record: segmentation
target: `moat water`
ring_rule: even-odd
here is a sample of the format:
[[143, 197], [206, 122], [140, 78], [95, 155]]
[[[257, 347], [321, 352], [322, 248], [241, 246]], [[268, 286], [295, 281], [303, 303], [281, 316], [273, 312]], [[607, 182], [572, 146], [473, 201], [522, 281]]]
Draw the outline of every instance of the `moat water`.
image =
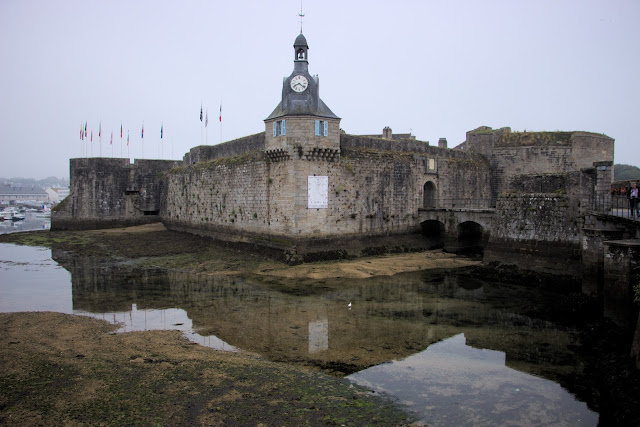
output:
[[116, 265], [91, 258], [72, 258], [48, 249], [0, 244], [0, 312], [53, 311], [90, 316], [119, 324], [121, 332], [175, 328], [197, 343], [226, 351], [249, 351], [274, 361], [320, 369], [386, 395], [416, 414], [427, 425], [598, 425], [596, 393], [590, 381], [588, 350], [581, 347], [577, 331], [558, 310], [562, 296], [551, 292], [503, 284], [448, 271], [429, 271], [358, 280], [349, 279], [292, 281], [270, 277], [208, 276], [134, 268], [125, 264]]

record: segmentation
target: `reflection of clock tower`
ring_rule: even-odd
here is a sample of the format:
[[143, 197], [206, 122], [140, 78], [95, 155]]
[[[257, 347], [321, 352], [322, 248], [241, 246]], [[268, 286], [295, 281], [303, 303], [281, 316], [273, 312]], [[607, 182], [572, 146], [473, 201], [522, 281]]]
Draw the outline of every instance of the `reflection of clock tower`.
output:
[[282, 100], [272, 113], [265, 120], [266, 129], [265, 142], [266, 153], [273, 161], [293, 159], [320, 160], [336, 160], [339, 156], [340, 148], [340, 118], [333, 113], [319, 97], [319, 77], [310, 75], [308, 69], [308, 47], [306, 39], [302, 33], [294, 41], [294, 69], [290, 76], [284, 79], [282, 93]]

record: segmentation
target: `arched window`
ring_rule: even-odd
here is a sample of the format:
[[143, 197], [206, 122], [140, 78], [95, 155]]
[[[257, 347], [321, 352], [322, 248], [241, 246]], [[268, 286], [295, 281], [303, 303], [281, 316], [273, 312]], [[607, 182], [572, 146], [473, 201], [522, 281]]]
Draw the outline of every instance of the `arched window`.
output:
[[431, 181], [427, 181], [424, 185], [423, 189], [424, 191], [423, 208], [436, 208], [436, 191], [435, 184]]
[[298, 49], [297, 54], [297, 59], [300, 60], [304, 60], [305, 58], [305, 53], [303, 49]]

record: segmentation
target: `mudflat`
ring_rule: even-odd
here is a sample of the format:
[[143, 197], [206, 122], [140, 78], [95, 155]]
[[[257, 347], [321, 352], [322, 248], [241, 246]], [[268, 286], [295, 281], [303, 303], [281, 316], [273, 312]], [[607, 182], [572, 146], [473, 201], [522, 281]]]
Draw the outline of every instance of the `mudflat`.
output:
[[[153, 331], [115, 334], [116, 325], [85, 317], [46, 312], [0, 314], [0, 365], [0, 425], [65, 424], [254, 425], [409, 425], [413, 421], [398, 406], [344, 380], [300, 367], [266, 361], [253, 354], [220, 352], [188, 341], [177, 331]], [[52, 232], [46, 231], [0, 235], [0, 242], [49, 247], [75, 255], [111, 258], [142, 267], [157, 267], [210, 275], [254, 274], [275, 276], [289, 279], [360, 278], [433, 268], [462, 267], [476, 262], [437, 251], [290, 266], [255, 254], [241, 253], [214, 245], [208, 239], [167, 230], [160, 223], [120, 229]]]
[[369, 257], [350, 260], [331, 261], [291, 266], [259, 255], [226, 248], [213, 244], [209, 238], [167, 230], [160, 222], [136, 227], [81, 231], [41, 231], [0, 235], [0, 243], [15, 243], [24, 245], [43, 246], [84, 256], [108, 257], [125, 260], [129, 263], [142, 267], [156, 267], [203, 274], [257, 274], [296, 279], [360, 278], [431, 269], [464, 267], [481, 264], [482, 262], [446, 253], [440, 250]]
[[249, 354], [223, 352], [200, 346], [185, 339], [176, 331], [161, 331], [114, 334], [115, 326], [91, 318], [47, 312], [33, 313], [0, 313], [0, 362], [3, 368], [0, 374], [0, 424], [6, 425], [287, 425], [407, 425], [411, 421], [398, 408], [345, 380], [291, 366], [269, 362]]

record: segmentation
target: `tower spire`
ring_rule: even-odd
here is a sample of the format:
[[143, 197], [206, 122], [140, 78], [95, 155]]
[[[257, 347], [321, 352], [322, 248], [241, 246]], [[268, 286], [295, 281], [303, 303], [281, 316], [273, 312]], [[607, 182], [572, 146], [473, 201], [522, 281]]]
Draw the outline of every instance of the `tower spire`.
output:
[[302, 0], [299, 2], [301, 3], [301, 7], [300, 12], [298, 15], [300, 18], [300, 32], [302, 35], [303, 31], [303, 17], [305, 16], [303, 12], [302, 4]]

